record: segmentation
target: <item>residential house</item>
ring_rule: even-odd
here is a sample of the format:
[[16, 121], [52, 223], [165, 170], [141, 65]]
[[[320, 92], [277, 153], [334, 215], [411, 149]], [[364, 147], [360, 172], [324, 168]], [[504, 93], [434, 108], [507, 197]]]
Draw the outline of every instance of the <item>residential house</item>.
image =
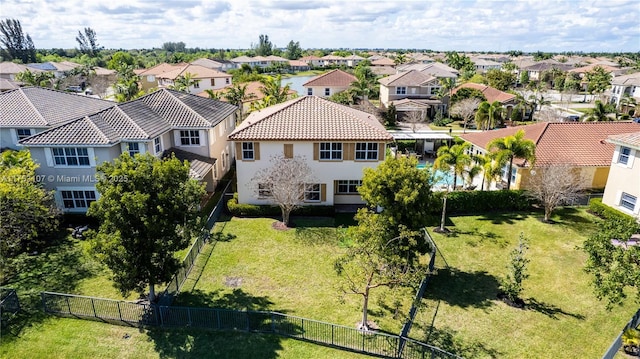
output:
[[320, 67], [324, 65], [324, 62], [320, 57], [311, 55], [312, 56], [306, 56], [299, 59], [299, 61], [301, 61], [305, 62], [311, 66], [312, 67]]
[[249, 57], [244, 55], [231, 59], [232, 63], [233, 62], [239, 67], [244, 64], [248, 65], [252, 67], [259, 67], [264, 68], [272, 66], [276, 64], [276, 63], [287, 64], [289, 60], [275, 55], [263, 56]]
[[213, 59], [201, 58], [191, 62], [192, 65], [197, 65], [205, 67], [211, 69], [223, 72], [233, 69], [237, 68], [236, 64], [232, 61], [220, 59]]
[[66, 61], [56, 62], [32, 63], [25, 65], [32, 71], [35, 69], [41, 71], [48, 71], [53, 73], [56, 78], [60, 78], [65, 76], [68, 72], [78, 67], [81, 67], [82, 65], [74, 62]]
[[578, 75], [581, 80], [581, 87], [585, 92], [588, 87], [588, 82], [585, 76], [587, 72], [593, 72], [596, 67], [600, 67], [606, 72], [611, 74], [612, 79], [626, 72], [626, 70], [618, 67], [620, 66], [614, 66], [606, 65], [598, 63], [588, 65], [576, 68], [572, 68], [567, 71]]
[[612, 157], [610, 170], [603, 197], [603, 203], [635, 217], [640, 221], [640, 132], [634, 132], [609, 136], [605, 141], [615, 146]]
[[507, 112], [506, 118], [510, 116], [512, 111], [516, 104], [516, 96], [512, 94], [504, 92], [489, 86], [483, 84], [473, 83], [468, 82], [458, 86], [452, 90], [452, 95], [456, 93], [459, 89], [464, 88], [476, 89], [481, 92], [489, 103], [492, 103], [496, 101], [500, 102], [505, 108]]
[[612, 79], [611, 88], [605, 91], [604, 95], [609, 98], [609, 103], [614, 103], [619, 107], [621, 99], [627, 96], [633, 98], [637, 104], [640, 104], [640, 71], [632, 74], [617, 76]]
[[439, 79], [452, 78], [457, 79], [459, 75], [459, 71], [445, 64], [438, 62], [433, 62], [429, 63], [410, 63], [397, 66], [397, 72], [406, 72], [414, 70], [425, 73], [423, 74], [431, 75]]
[[380, 83], [380, 101], [386, 106], [393, 101], [403, 99], [435, 99], [441, 87], [440, 81], [437, 77], [415, 70], [411, 70], [404, 72], [400, 72], [394, 75], [382, 78], [377, 81]]
[[39, 87], [24, 87], [0, 93], [0, 148], [21, 149], [19, 141], [26, 138], [79, 117], [88, 115], [113, 106], [113, 102], [51, 89]]
[[323, 65], [321, 65], [325, 67], [330, 66], [348, 66], [348, 62], [346, 58], [339, 56], [331, 54], [327, 55], [326, 55], [321, 58], [323, 61]]
[[134, 71], [140, 78], [139, 82], [141, 89], [146, 92], [151, 89], [159, 88], [159, 80], [158, 76], [164, 73], [176, 70], [185, 67], [188, 63], [170, 64], [166, 63], [162, 63], [147, 69], [138, 69]]
[[302, 85], [307, 90], [304, 95], [325, 97], [326, 98], [334, 94], [347, 90], [357, 79], [355, 76], [338, 69], [336, 69], [314, 77]]
[[563, 64], [558, 62], [554, 60], [544, 60], [525, 67], [520, 68], [520, 71], [518, 75], [524, 71], [528, 72], [529, 80], [532, 81], [536, 81], [540, 80], [543, 72], [552, 70], [553, 69], [558, 69], [566, 72], [574, 67], [571, 65]]
[[311, 67], [307, 62], [299, 60], [289, 60], [288, 62], [289, 68], [290, 66], [291, 71], [296, 72], [303, 71], [307, 71], [311, 69]]
[[19, 84], [11, 80], [3, 78], [0, 78], [0, 92], [8, 91], [11, 90], [19, 88]]
[[[17, 74], [25, 71], [28, 69], [26, 65], [14, 63], [12, 62], [6, 61], [4, 62], [0, 62], [0, 79], [4, 79], [9, 80], [15, 83], [17, 82], [16, 77]], [[40, 72], [43, 70], [35, 69], [29, 69], [32, 72]]]
[[350, 67], [355, 67], [361, 62], [367, 59], [358, 55], [353, 54], [346, 57], [345, 58], [347, 62], [347, 66]]
[[129, 102], [115, 104], [103, 110], [79, 117], [68, 117], [72, 120], [24, 139], [19, 142], [30, 150], [33, 160], [41, 166], [35, 172], [44, 180], [45, 187], [55, 191], [56, 202], [66, 212], [85, 212], [91, 202], [99, 198], [94, 185], [97, 179], [96, 166], [107, 161], [112, 161], [123, 153], [151, 153], [160, 157], [173, 153], [178, 159], [190, 161], [190, 175], [204, 183], [208, 192], [213, 192], [218, 181], [230, 169], [233, 147], [225, 140], [235, 126], [235, 106], [226, 103], [167, 89], [162, 89]]
[[[584, 187], [594, 189], [603, 189], [607, 183], [615, 147], [612, 143], [605, 142], [609, 136], [633, 132], [640, 130], [640, 124], [629, 122], [579, 122], [575, 123], [551, 122], [543, 122], [530, 125], [511, 127], [481, 132], [461, 134], [460, 137], [473, 145], [469, 152], [473, 154], [487, 154], [486, 146], [491, 140], [513, 135], [520, 130], [524, 131], [526, 139], [532, 140], [536, 145], [536, 167], [545, 167], [555, 165], [567, 165], [575, 168], [576, 173], [582, 177]], [[513, 164], [512, 173], [508, 174], [507, 165], [503, 169], [499, 186], [506, 184], [509, 175], [511, 175], [511, 189], [526, 189], [531, 176], [531, 164], [524, 159], [516, 158]]]
[[178, 68], [156, 75], [159, 81], [159, 87], [164, 88], [170, 88], [174, 86], [176, 81], [179, 77], [183, 77], [189, 74], [192, 79], [197, 81], [193, 85], [189, 86], [188, 93], [195, 94], [208, 90], [213, 90], [222, 88], [231, 85], [232, 79], [232, 75], [219, 71], [197, 65], [188, 64], [188, 65]]
[[381, 57], [379, 58], [371, 61], [371, 67], [383, 66], [387, 66], [392, 67], [396, 65], [394, 60], [391, 59], [386, 57]]
[[385, 145], [392, 141], [392, 137], [384, 128], [378, 119], [367, 113], [314, 96], [302, 96], [250, 114], [228, 138], [235, 144], [238, 197], [239, 203], [262, 204], [272, 204], [272, 200], [269, 196], [268, 187], [261, 188], [259, 184], [252, 184], [251, 179], [257, 171], [269, 167], [271, 157], [280, 155], [289, 158], [296, 156], [303, 156], [311, 168], [315, 183], [307, 184], [305, 194], [305, 203], [311, 205], [363, 204], [357, 188], [361, 183], [364, 168], [375, 168], [385, 157]]
[[501, 69], [502, 65], [501, 63], [480, 57], [472, 57], [471, 60], [477, 73], [486, 73], [488, 70], [493, 69]]

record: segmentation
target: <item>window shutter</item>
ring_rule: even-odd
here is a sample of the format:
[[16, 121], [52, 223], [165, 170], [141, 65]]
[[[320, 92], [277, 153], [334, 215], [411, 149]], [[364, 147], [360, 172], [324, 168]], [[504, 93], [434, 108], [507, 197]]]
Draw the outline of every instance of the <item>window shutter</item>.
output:
[[254, 149], [254, 160], [260, 160], [260, 144], [259, 142], [255, 142], [253, 143]]
[[345, 160], [349, 160], [351, 161], [355, 159], [355, 143], [344, 143], [343, 146], [343, 159]]
[[620, 147], [616, 146], [616, 150], [615, 148], [612, 161], [613, 164], [618, 163], [619, 157], [620, 152], [619, 151]]
[[326, 202], [326, 184], [321, 184], [321, 202]]
[[378, 161], [383, 161], [385, 157], [385, 153], [386, 149], [385, 147], [385, 143], [378, 143]]
[[334, 187], [333, 194], [337, 194], [338, 192], [338, 183], [339, 181], [337, 180], [332, 181], [334, 182], [333, 187]]
[[293, 154], [293, 144], [284, 144], [284, 158], [288, 158], [289, 159], [294, 157]]
[[91, 168], [92, 167], [96, 167], [96, 157], [93, 148], [87, 148], [87, 152], [89, 159]]
[[240, 142], [236, 142], [235, 144], [236, 160], [241, 160], [243, 159], [242, 154], [242, 143]]
[[180, 130], [174, 130], [173, 132], [174, 138], [174, 142], [175, 146], [182, 146], [181, 141], [180, 134]]
[[44, 154], [45, 154], [46, 162], [49, 167], [53, 167], [54, 165], [52, 150], [52, 148], [43, 148]]
[[629, 157], [629, 159], [627, 165], [628, 168], [632, 168], [633, 167], [633, 163], [636, 156], [637, 150], [632, 149], [630, 152]]
[[313, 143], [313, 160], [319, 160], [319, 143]]

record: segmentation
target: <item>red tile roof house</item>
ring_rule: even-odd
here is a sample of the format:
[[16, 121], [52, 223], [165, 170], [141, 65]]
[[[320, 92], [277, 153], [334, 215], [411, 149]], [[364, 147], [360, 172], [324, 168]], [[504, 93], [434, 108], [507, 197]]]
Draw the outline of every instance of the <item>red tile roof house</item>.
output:
[[350, 87], [352, 83], [358, 81], [355, 76], [341, 70], [336, 69], [315, 77], [304, 83], [305, 93], [300, 95], [312, 95], [326, 98], [332, 95], [346, 90]]
[[250, 182], [256, 172], [271, 165], [270, 159], [275, 155], [289, 157], [304, 156], [313, 171], [312, 175], [315, 179], [305, 197], [305, 205], [356, 205], [364, 204], [356, 188], [361, 182], [364, 168], [374, 168], [385, 159], [385, 146], [394, 140], [376, 117], [367, 113], [314, 96], [302, 96], [283, 103], [253, 112], [229, 135], [229, 140], [235, 143], [238, 198], [239, 203], [258, 204], [272, 204], [272, 199], [265, 195], [261, 197], [256, 184]]
[[435, 76], [431, 75], [415, 70], [411, 70], [406, 72], [402, 72], [377, 80], [380, 84], [380, 101], [387, 107], [390, 102], [403, 99], [436, 99], [439, 91], [441, 87], [439, 79]]
[[189, 93], [194, 94], [210, 89], [213, 90], [222, 88], [232, 84], [232, 75], [216, 70], [197, 65], [188, 64], [188, 65], [165, 72], [155, 76], [159, 79], [159, 88], [171, 88], [175, 83], [176, 79], [187, 74], [191, 75], [193, 79], [198, 81], [189, 87]]
[[606, 141], [615, 146], [615, 149], [612, 158], [610, 173], [608, 177], [603, 197], [603, 203], [635, 217], [640, 222], [640, 131], [636, 132], [609, 136]]
[[[575, 168], [583, 179], [585, 188], [604, 189], [607, 182], [615, 146], [607, 141], [608, 136], [632, 132], [640, 130], [640, 124], [629, 122], [591, 122], [569, 123], [549, 123], [545, 122], [530, 125], [511, 127], [495, 130], [463, 134], [459, 136], [473, 145], [471, 152], [475, 154], [483, 154], [487, 152], [486, 146], [491, 140], [512, 135], [522, 129], [525, 133], [525, 138], [532, 140], [536, 145], [536, 167], [543, 167], [555, 165], [568, 165]], [[531, 164], [520, 158], [515, 158], [512, 172], [511, 189], [526, 189], [531, 175]], [[498, 187], [507, 184], [507, 169], [505, 165]]]
[[[226, 139], [235, 127], [236, 107], [230, 104], [172, 90], [161, 89], [132, 101], [123, 103], [110, 103], [109, 107], [75, 115], [67, 109], [68, 120], [57, 126], [19, 141], [30, 151], [33, 160], [41, 166], [35, 172], [42, 178], [45, 188], [54, 190], [56, 203], [66, 212], [85, 213], [91, 201], [98, 199], [98, 194], [95, 188], [96, 166], [106, 161], [112, 161], [122, 153], [150, 153], [159, 157], [174, 153], [178, 159], [190, 161], [190, 176], [204, 183], [208, 192], [213, 192], [218, 182], [230, 169], [233, 149]], [[54, 112], [58, 109], [53, 105], [50, 109]]]

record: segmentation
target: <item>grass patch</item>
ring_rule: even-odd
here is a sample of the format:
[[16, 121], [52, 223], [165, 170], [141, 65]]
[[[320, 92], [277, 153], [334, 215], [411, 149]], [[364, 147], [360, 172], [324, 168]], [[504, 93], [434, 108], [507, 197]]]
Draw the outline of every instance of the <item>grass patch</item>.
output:
[[[587, 255], [579, 248], [594, 227], [592, 216], [583, 209], [566, 208], [559, 211], [553, 218], [555, 225], [540, 222], [541, 213], [490, 214], [479, 216], [465, 216], [451, 217], [450, 235], [432, 234], [444, 258], [437, 258], [438, 271], [430, 283], [411, 335], [415, 339], [424, 340], [465, 357], [536, 358], [557, 358], [598, 357], [602, 355], [636, 309], [629, 303], [610, 312], [605, 310], [605, 303], [597, 300], [590, 285], [590, 278], [583, 270]], [[516, 245], [520, 231], [531, 240], [527, 256], [531, 261], [528, 266], [530, 277], [523, 282], [524, 290], [522, 297], [527, 305], [524, 310], [511, 307], [496, 299], [501, 279], [506, 275], [509, 253]]]

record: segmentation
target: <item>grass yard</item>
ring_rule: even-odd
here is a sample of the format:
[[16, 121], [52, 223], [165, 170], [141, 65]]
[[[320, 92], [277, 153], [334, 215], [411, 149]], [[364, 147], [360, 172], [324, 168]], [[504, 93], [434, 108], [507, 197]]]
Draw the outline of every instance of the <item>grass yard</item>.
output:
[[[274, 218], [235, 218], [217, 224], [217, 228], [227, 239], [215, 243], [215, 248], [205, 248], [204, 253], [211, 253], [210, 257], [203, 256], [176, 301], [176, 305], [208, 306], [244, 310], [271, 310], [291, 315], [353, 327], [361, 318], [361, 296], [343, 295], [339, 290], [339, 280], [332, 263], [343, 250], [339, 244], [334, 218], [312, 219], [294, 219], [296, 228], [284, 231], [273, 229]], [[389, 291], [384, 288], [372, 290], [369, 309], [369, 320], [375, 321], [383, 330], [396, 334], [400, 331], [404, 314], [408, 312], [414, 292], [407, 289], [403, 290], [404, 298], [394, 320], [395, 307]]]
[[[428, 288], [411, 336], [426, 341], [467, 358], [600, 358], [637, 308], [632, 303], [606, 311], [604, 303], [597, 300], [590, 285], [590, 278], [583, 270], [587, 255], [578, 248], [593, 229], [592, 216], [583, 209], [568, 208], [560, 211], [554, 218], [555, 224], [545, 224], [539, 221], [541, 214], [491, 214], [480, 216], [452, 216], [448, 228], [454, 232], [448, 236], [433, 233], [433, 237], [450, 268], [445, 268], [444, 260], [439, 256], [436, 263], [439, 269]], [[515, 309], [496, 299], [501, 278], [506, 275], [510, 252], [516, 245], [521, 231], [529, 238], [529, 249], [526, 255], [531, 261], [528, 265], [530, 277], [523, 282], [524, 291], [521, 296], [526, 302], [526, 309]], [[434, 330], [429, 332], [433, 320]]]

